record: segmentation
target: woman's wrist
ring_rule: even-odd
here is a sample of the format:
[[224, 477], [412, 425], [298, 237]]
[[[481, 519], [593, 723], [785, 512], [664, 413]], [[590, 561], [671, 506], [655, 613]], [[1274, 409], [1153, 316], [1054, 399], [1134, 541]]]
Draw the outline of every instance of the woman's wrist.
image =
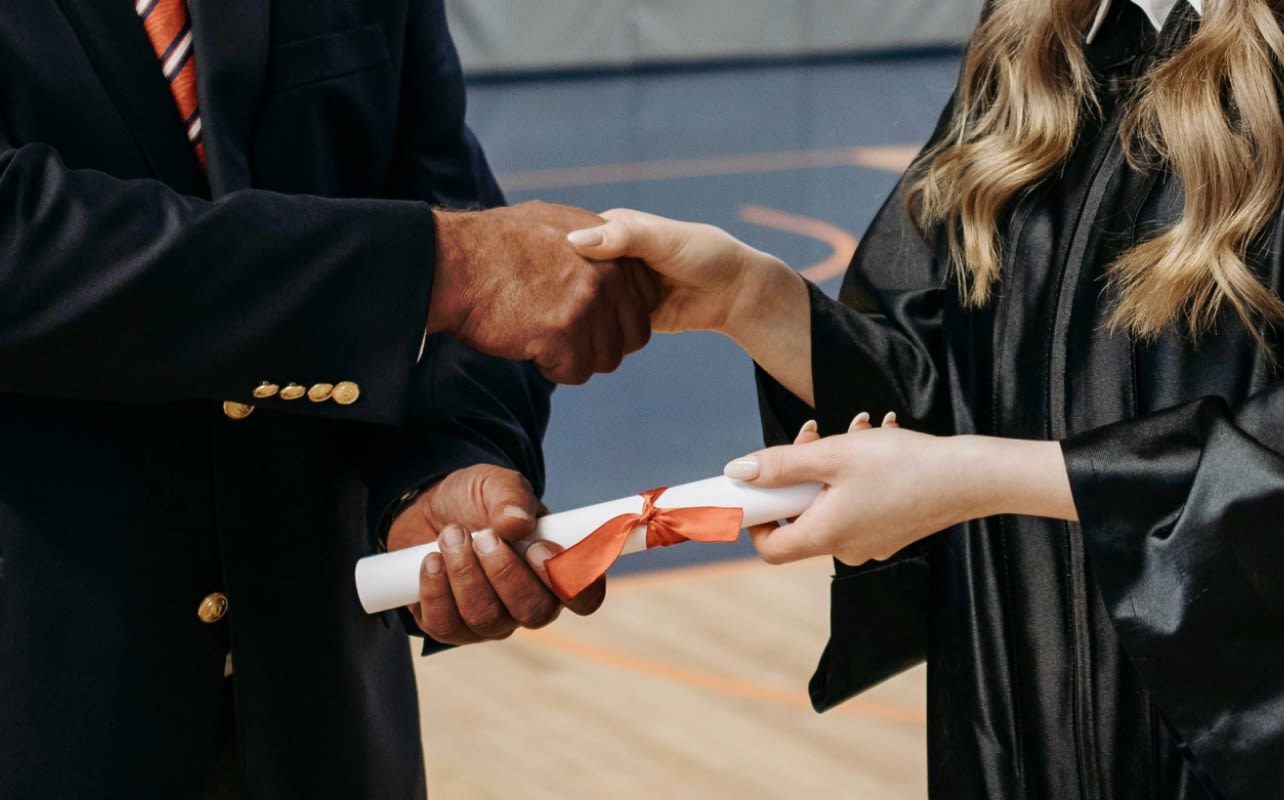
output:
[[945, 438], [958, 494], [955, 504], [961, 515], [960, 521], [1003, 514], [1014, 514], [1076, 521], [1077, 517], [1063, 455], [1058, 442], [964, 435]]
[[729, 302], [722, 326], [716, 331], [743, 345], [761, 337], [763, 330], [773, 327], [770, 323], [791, 301], [795, 302], [799, 287], [806, 294], [802, 279], [783, 261], [767, 253], [747, 249], [735, 290], [730, 293]]
[[754, 251], [746, 266], [734, 301], [726, 316], [726, 323], [717, 331], [732, 339], [759, 365], [786, 389], [810, 406], [815, 405], [811, 360], [811, 303], [806, 282], [788, 266], [774, 257]]

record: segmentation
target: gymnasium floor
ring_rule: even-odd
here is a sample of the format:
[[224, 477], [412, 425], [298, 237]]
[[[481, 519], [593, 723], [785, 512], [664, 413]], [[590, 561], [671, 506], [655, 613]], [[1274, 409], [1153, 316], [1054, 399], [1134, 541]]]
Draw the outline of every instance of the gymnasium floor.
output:
[[[908, 798], [925, 796], [922, 669], [906, 674], [822, 717], [807, 708], [805, 683], [826, 639], [828, 563], [822, 560], [779, 569], [762, 566], [744, 541], [734, 545], [689, 545], [626, 558], [617, 569], [604, 609], [590, 619], [563, 618], [546, 630], [521, 634], [501, 644], [461, 649], [418, 662], [429, 784], [434, 798]], [[795, 265], [833, 294], [861, 233], [933, 126], [954, 82], [957, 55], [935, 55], [891, 59], [506, 82], [479, 82], [470, 87], [470, 119], [511, 202], [537, 198], [599, 210], [620, 206], [713, 223]], [[717, 474], [726, 461], [761, 445], [750, 361], [735, 346], [712, 335], [658, 337], [617, 372], [581, 387], [558, 389], [546, 445], [549, 480], [546, 503], [558, 510]]]

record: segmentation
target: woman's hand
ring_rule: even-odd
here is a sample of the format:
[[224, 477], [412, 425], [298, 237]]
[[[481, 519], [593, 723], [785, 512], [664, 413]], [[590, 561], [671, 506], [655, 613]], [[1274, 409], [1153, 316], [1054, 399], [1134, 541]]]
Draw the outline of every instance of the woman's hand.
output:
[[758, 302], [760, 271], [788, 269], [782, 262], [743, 243], [721, 229], [711, 225], [678, 221], [634, 210], [614, 209], [601, 214], [608, 222], [602, 226], [570, 232], [568, 239], [581, 256], [595, 260], [640, 259], [662, 278], [662, 302], [652, 316], [652, 329], [663, 332], [714, 331], [730, 335], [741, 319], [751, 315]]
[[661, 300], [651, 317], [652, 329], [659, 332], [714, 331], [730, 337], [773, 377], [805, 402], [812, 403], [810, 301], [805, 281], [779, 259], [750, 247], [719, 228], [710, 225], [682, 222], [637, 211], [616, 209], [602, 214], [607, 224], [572, 232], [567, 237], [580, 255], [593, 260], [639, 259], [660, 277]]
[[810, 508], [794, 521], [780, 527], [760, 526], [750, 531], [761, 558], [770, 563], [784, 563], [819, 555], [831, 555], [853, 567], [871, 560], [884, 560], [916, 541], [970, 519], [1010, 512], [1072, 520], [1077, 519], [1059, 443], [975, 436], [933, 436], [901, 429], [890, 416], [879, 429], [870, 429], [867, 415], [860, 415], [847, 434], [820, 439], [807, 425], [795, 444], [760, 451], [727, 464], [726, 475], [768, 488], [812, 481], [824, 482], [825, 488]]

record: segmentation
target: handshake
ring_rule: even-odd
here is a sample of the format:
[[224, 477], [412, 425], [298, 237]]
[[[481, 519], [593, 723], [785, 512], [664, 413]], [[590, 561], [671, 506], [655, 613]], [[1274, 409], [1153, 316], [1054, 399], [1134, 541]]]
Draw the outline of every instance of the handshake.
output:
[[[625, 355], [645, 347], [653, 331], [708, 330], [729, 336], [805, 400], [810, 398], [807, 289], [799, 276], [777, 259], [747, 246], [716, 227], [671, 220], [631, 210], [611, 210], [600, 216], [575, 208], [533, 202], [511, 207], [471, 212], [436, 211], [436, 268], [426, 332], [445, 334], [487, 355], [532, 363], [547, 380], [573, 385], [618, 368]], [[503, 638], [519, 627], [539, 627], [551, 621], [563, 606], [549, 589], [556, 581], [546, 564], [560, 549], [548, 541], [533, 546], [522, 556], [499, 543], [530, 537], [542, 508], [525, 479], [513, 470], [481, 464], [456, 471], [415, 497], [391, 522], [386, 543], [391, 552], [437, 540], [439, 547], [419, 562], [419, 603], [410, 607], [418, 626], [440, 643], [459, 644]], [[603, 601], [604, 581], [584, 586], [561, 593], [565, 606], [581, 614], [590, 613]], [[775, 307], [792, 308], [796, 331], [790, 332]], [[470, 545], [464, 530], [481, 531]]]
[[744, 252], [752, 250], [714, 227], [670, 221], [633, 211], [606, 212], [605, 218], [577, 208], [534, 202], [511, 207], [472, 212], [437, 211], [437, 267], [426, 329], [428, 333], [445, 333], [485, 354], [515, 360], [531, 360], [547, 380], [562, 384], [584, 384], [593, 374], [613, 372], [627, 355], [646, 346], [652, 331], [715, 330], [728, 333], [738, 307], [754, 301], [742, 291]]

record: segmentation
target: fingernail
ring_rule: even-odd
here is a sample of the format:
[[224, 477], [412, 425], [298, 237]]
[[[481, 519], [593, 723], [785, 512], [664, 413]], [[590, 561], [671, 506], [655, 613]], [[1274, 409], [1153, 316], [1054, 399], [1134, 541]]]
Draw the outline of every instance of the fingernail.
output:
[[440, 574], [443, 569], [443, 562], [440, 553], [430, 553], [425, 559], [424, 565], [428, 574], [434, 576]]
[[499, 547], [499, 541], [494, 531], [490, 529], [486, 529], [476, 534], [473, 539], [474, 546], [479, 554], [488, 555], [495, 553]]
[[800, 428], [800, 434], [810, 433], [814, 433], [818, 431], [818, 424], [816, 420], [809, 420]]
[[896, 412], [888, 412], [883, 419], [882, 425], [886, 426], [887, 425], [896, 423], [897, 417]]
[[533, 521], [532, 516], [524, 509], [518, 506], [508, 506], [501, 511], [501, 516], [518, 520], [529, 523]]
[[727, 464], [724, 468], [724, 475], [733, 479], [745, 481], [752, 480], [758, 477], [760, 468], [758, 458], [749, 458], [737, 459]]
[[577, 246], [586, 247], [597, 246], [602, 244], [604, 240], [602, 232], [597, 229], [583, 229], [570, 232], [567, 236], [567, 240], [572, 244]]
[[526, 558], [531, 565], [535, 567], [541, 567], [553, 554], [551, 550], [547, 545], [538, 542], [529, 547], [526, 554]]
[[859, 427], [868, 423], [870, 419], [868, 412], [862, 412], [854, 418], [849, 426], [848, 432], [853, 431]]
[[450, 525], [443, 530], [440, 537], [442, 549], [454, 551], [461, 549], [464, 545], [465, 535], [463, 529], [455, 525]]

